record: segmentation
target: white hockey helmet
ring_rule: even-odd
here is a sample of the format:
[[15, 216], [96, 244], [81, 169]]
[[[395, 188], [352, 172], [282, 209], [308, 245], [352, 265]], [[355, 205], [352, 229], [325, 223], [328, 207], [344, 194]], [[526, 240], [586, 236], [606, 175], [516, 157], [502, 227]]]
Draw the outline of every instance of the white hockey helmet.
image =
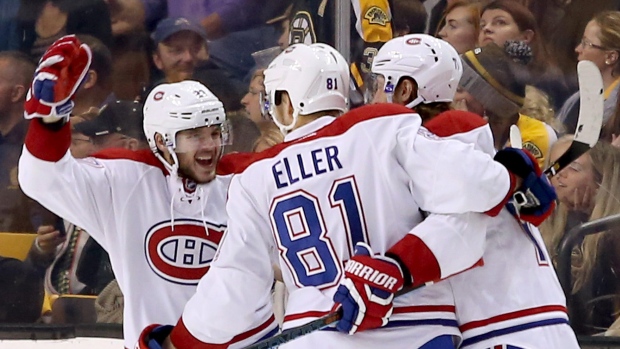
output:
[[[155, 134], [161, 134], [165, 143], [176, 163], [173, 167], [179, 164], [174, 152], [176, 146], [176, 134], [181, 131], [207, 126], [222, 125], [221, 140], [222, 146], [228, 144], [230, 139], [229, 130], [226, 120], [226, 115], [221, 101], [207, 88], [199, 82], [186, 80], [176, 83], [157, 85], [149, 94], [144, 105], [144, 129], [147, 140], [151, 149], [160, 160], [169, 168], [169, 164], [160, 156], [155, 139]], [[175, 173], [177, 168], [172, 168]]]
[[462, 63], [456, 50], [446, 41], [424, 34], [411, 34], [392, 39], [383, 45], [374, 58], [371, 69], [373, 73], [383, 75], [386, 83], [382, 87], [387, 94], [390, 102], [395, 88], [403, 77], [410, 77], [418, 84], [417, 98], [406, 106], [412, 108], [421, 103], [444, 102], [452, 102], [458, 86], [463, 70]]
[[[348, 109], [348, 94], [350, 81], [348, 64], [342, 55], [336, 50], [327, 44], [318, 43], [310, 45], [298, 44], [291, 45], [272, 61], [264, 73], [265, 77], [264, 82], [268, 103], [264, 103], [272, 116], [274, 121], [284, 135], [293, 128], [297, 120], [298, 115], [306, 115], [321, 111], [337, 110], [345, 113]], [[293, 109], [293, 122], [286, 126], [275, 115], [276, 93], [281, 91], [288, 93]]]

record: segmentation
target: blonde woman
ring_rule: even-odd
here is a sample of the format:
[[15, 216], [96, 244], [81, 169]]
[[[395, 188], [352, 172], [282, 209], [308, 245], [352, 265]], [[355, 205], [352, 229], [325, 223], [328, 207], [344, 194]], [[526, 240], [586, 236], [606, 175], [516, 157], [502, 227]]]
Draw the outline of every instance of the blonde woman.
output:
[[519, 113], [523, 115], [527, 115], [533, 118], [544, 122], [546, 127], [552, 129], [556, 134], [564, 134], [564, 127], [560, 121], [555, 118], [555, 111], [548, 95], [541, 90], [531, 85], [527, 85], [525, 89], [525, 96], [524, 103]]
[[[578, 224], [620, 213], [620, 150], [605, 142], [599, 142], [593, 149], [579, 158], [555, 176], [552, 181], [558, 196], [559, 204], [554, 214], [539, 228], [552, 258], [557, 257], [557, 248], [560, 240], [567, 231]], [[616, 257], [620, 246], [620, 235], [615, 231], [607, 231], [602, 233], [587, 236], [573, 252], [572, 265], [573, 282], [572, 291], [576, 308], [572, 310], [579, 315], [571, 319], [577, 334], [591, 334], [604, 331], [613, 323], [620, 309], [620, 284], [617, 275], [620, 265], [620, 258]], [[570, 135], [562, 138], [552, 147], [550, 159], [555, 159], [567, 149], [571, 140]]]

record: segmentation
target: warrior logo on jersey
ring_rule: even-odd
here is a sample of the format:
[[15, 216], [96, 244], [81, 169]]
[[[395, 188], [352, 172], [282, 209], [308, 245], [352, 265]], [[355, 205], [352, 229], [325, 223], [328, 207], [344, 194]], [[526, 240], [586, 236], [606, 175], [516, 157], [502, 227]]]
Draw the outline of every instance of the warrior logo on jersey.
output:
[[368, 20], [370, 24], [377, 24], [383, 26], [384, 26], [390, 21], [388, 16], [385, 12], [384, 10], [377, 6], [373, 6], [368, 9], [364, 15], [364, 19]]
[[226, 227], [206, 223], [208, 234], [205, 230], [205, 224], [201, 221], [189, 219], [174, 220], [174, 230], [170, 221], [158, 223], [149, 230], [145, 238], [145, 255], [150, 268], [160, 277], [171, 282], [186, 285], [197, 285], [202, 276], [207, 272], [213, 259]]
[[292, 44], [300, 43], [309, 44], [316, 43], [316, 36], [312, 21], [311, 16], [308, 12], [304, 11], [300, 11], [296, 13], [291, 22], [290, 29], [289, 43]]

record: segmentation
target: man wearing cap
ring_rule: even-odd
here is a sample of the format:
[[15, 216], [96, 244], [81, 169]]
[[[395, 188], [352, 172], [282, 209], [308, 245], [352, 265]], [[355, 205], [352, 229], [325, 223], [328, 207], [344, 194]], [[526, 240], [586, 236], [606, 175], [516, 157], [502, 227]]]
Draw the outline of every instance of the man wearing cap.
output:
[[151, 36], [155, 46], [153, 54], [154, 65], [163, 73], [163, 79], [156, 81], [147, 93], [155, 86], [163, 82], [168, 83], [173, 83], [185, 80], [198, 80], [210, 89], [223, 103], [226, 110], [235, 110], [241, 108], [239, 101], [242, 95], [242, 86], [236, 86], [231, 83], [229, 77], [220, 69], [208, 60], [209, 55], [207, 47], [207, 34], [203, 28], [186, 18], [181, 17], [177, 18], [166, 18], [160, 22]]
[[148, 144], [143, 131], [143, 115], [141, 103], [125, 101], [116, 101], [103, 107], [96, 118], [79, 123], [75, 127], [75, 131], [90, 137], [97, 150], [112, 148], [123, 148], [131, 150], [148, 149]]

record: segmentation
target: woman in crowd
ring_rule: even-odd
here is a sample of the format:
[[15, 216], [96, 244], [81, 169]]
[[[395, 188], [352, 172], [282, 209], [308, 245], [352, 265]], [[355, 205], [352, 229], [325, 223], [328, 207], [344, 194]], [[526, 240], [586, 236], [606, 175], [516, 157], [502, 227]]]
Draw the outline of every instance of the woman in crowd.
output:
[[440, 29], [436, 36], [450, 43], [457, 51], [460, 54], [473, 49], [477, 46], [478, 37], [480, 29], [479, 23], [480, 13], [480, 4], [478, 1], [466, 0], [458, 0], [450, 3], [446, 9], [444, 17], [440, 25]]
[[[576, 225], [620, 213], [620, 150], [605, 142], [599, 142], [589, 151], [576, 160], [551, 179], [557, 193], [559, 204], [556, 210], [540, 228], [542, 234], [551, 256], [555, 260], [557, 256], [559, 243], [564, 234]], [[620, 247], [620, 232], [614, 230], [586, 236], [581, 244], [574, 249], [571, 264], [572, 274], [573, 316], [571, 323], [578, 334], [592, 334], [604, 331], [613, 323], [620, 308], [620, 282], [616, 274], [620, 264], [617, 252]], [[564, 136], [553, 146], [550, 156], [550, 161], [556, 159], [567, 150], [572, 140], [572, 136]]]
[[568, 89], [561, 72], [552, 58], [547, 52], [544, 40], [539, 29], [534, 16], [524, 5], [512, 0], [495, 0], [484, 6], [481, 12], [479, 37], [478, 44], [482, 47], [492, 42], [501, 47], [514, 40], [521, 43], [520, 50], [531, 50], [532, 58], [527, 64], [531, 72], [531, 77], [535, 77], [530, 84], [540, 89], [550, 96], [554, 106], [559, 107], [568, 96]]
[[[596, 15], [590, 20], [585, 28], [581, 41], [574, 50], [578, 55], [578, 60], [588, 60], [594, 62], [599, 69], [603, 78], [605, 104], [603, 122], [606, 123], [610, 120], [615, 111], [617, 102], [617, 96], [620, 90], [620, 11], [605, 11]], [[578, 93], [574, 93], [563, 105], [557, 116], [559, 120], [563, 122], [569, 133], [574, 132], [578, 120], [579, 98]]]

